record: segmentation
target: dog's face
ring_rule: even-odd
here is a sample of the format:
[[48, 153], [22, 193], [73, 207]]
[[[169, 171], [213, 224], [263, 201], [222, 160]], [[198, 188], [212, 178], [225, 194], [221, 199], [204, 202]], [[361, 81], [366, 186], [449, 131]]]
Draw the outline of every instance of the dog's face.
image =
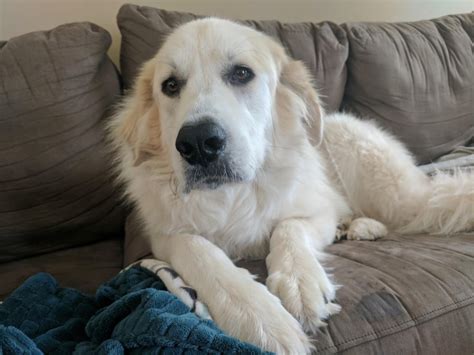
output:
[[[182, 26], [170, 35], [154, 59], [147, 63], [137, 83], [135, 94], [143, 97], [137, 99], [156, 108], [141, 108], [151, 115], [150, 110], [158, 117], [147, 117], [152, 121], [160, 121], [147, 127], [149, 135], [160, 135], [153, 140], [161, 146], [161, 155], [165, 154], [176, 178], [181, 191], [188, 192], [195, 189], [216, 188], [222, 184], [253, 181], [264, 161], [267, 153], [272, 146], [273, 122], [275, 114], [275, 98], [278, 85], [282, 82], [283, 67], [290, 61], [281, 46], [263, 34], [232, 22], [218, 19], [206, 19], [191, 22]], [[288, 85], [295, 87], [302, 85], [288, 80]], [[309, 77], [302, 78], [309, 82]], [[294, 74], [298, 75], [297, 67]], [[144, 96], [150, 96], [145, 101]]]
[[223, 20], [205, 20], [189, 23], [181, 27], [169, 37], [156, 58], [156, 68], [154, 82], [154, 90], [159, 106], [164, 144], [176, 148], [169, 151], [172, 164], [179, 181], [186, 191], [202, 188], [214, 188], [226, 183], [252, 180], [264, 159], [267, 142], [266, 133], [271, 125], [272, 115], [272, 106], [278, 72], [277, 65], [271, 52], [275, 44], [266, 37], [247, 28]]

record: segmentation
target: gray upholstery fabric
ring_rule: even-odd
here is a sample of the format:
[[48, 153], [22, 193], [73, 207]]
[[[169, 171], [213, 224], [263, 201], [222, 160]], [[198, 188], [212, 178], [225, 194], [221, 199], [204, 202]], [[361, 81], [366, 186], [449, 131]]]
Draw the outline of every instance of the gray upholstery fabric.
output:
[[123, 225], [123, 211], [118, 207], [117, 192], [111, 181], [110, 155], [106, 149], [103, 126], [108, 109], [120, 93], [119, 78], [115, 68], [106, 55], [111, 40], [109, 34], [98, 26], [88, 23], [77, 23], [58, 27], [50, 31], [32, 33], [10, 39], [0, 50], [0, 262], [102, 239], [121, 234]]
[[[327, 22], [318, 24], [310, 23], [286, 24], [276, 21], [243, 21], [241, 22], [259, 30], [271, 36], [282, 43], [287, 49], [289, 54], [305, 63], [315, 77], [317, 87], [327, 111], [337, 111], [341, 104], [346, 78], [346, 69], [345, 64], [348, 54], [348, 43], [345, 33], [340, 26]], [[129, 88], [133, 83], [134, 78], [141, 64], [152, 57], [162, 45], [166, 37], [178, 25], [200, 17], [189, 13], [172, 12], [149, 7], [132, 5], [124, 5], [120, 10], [117, 19], [122, 36], [121, 59], [121, 69], [125, 87]]]
[[[471, 354], [474, 347], [474, 250], [473, 235], [460, 235], [452, 238], [425, 235], [407, 236], [391, 235], [375, 242], [344, 241], [330, 246], [327, 251], [331, 256], [326, 265], [334, 269], [334, 279], [342, 286], [337, 295], [337, 300], [343, 310], [328, 321], [328, 327], [319, 329], [314, 342], [317, 354], [337, 353], [342, 354]], [[243, 262], [238, 264], [259, 275], [260, 280], [266, 278], [266, 269], [263, 261]]]
[[[327, 328], [321, 328], [315, 336], [314, 345], [318, 354], [340, 353], [345, 354], [423, 354], [429, 355], [462, 354], [472, 354], [474, 346], [474, 234], [449, 237], [423, 235], [407, 236], [390, 235], [377, 241], [345, 241], [334, 244], [326, 250], [331, 256], [325, 265], [333, 270], [334, 281], [343, 286], [337, 291], [337, 301], [342, 307], [342, 311], [329, 319]], [[151, 256], [149, 246], [143, 235], [136, 214], [131, 214], [127, 220], [126, 237], [124, 247], [124, 265]], [[260, 283], [266, 280], [266, 268], [263, 260], [251, 261], [242, 261], [236, 264], [257, 275]]]
[[122, 268], [122, 256], [123, 250], [122, 239], [117, 238], [100, 241], [89, 245], [77, 247], [73, 247], [40, 255], [0, 264], [0, 301], [25, 281], [29, 277], [39, 272], [46, 272], [52, 274], [62, 286], [76, 288], [86, 293], [94, 294], [98, 286], [116, 275]]
[[468, 146], [459, 147], [447, 154], [442, 156], [436, 160], [432, 163], [425, 165], [418, 166], [425, 174], [431, 175], [435, 175], [440, 171], [453, 173], [458, 171], [469, 172], [474, 173], [474, 145]]
[[452, 238], [422, 235], [414, 236], [401, 236], [391, 235], [376, 242], [355, 242], [349, 241], [332, 245], [327, 251], [335, 257], [327, 264], [335, 268], [335, 279], [343, 286], [336, 297], [344, 309], [332, 319], [326, 332], [322, 331], [318, 336], [317, 349], [321, 351], [340, 351], [359, 354], [380, 353], [404, 354], [408, 353], [435, 354], [466, 354], [474, 348], [474, 244], [471, 235], [457, 236]]
[[364, 117], [374, 117], [383, 126], [400, 138], [416, 156], [420, 163], [426, 163], [437, 157], [450, 151], [456, 146], [466, 144], [474, 135], [474, 61], [473, 57], [474, 23], [474, 13], [463, 15], [442, 17], [434, 20], [409, 23], [357, 23], [344, 25], [350, 42], [350, 55], [347, 63], [348, 77], [343, 107]]

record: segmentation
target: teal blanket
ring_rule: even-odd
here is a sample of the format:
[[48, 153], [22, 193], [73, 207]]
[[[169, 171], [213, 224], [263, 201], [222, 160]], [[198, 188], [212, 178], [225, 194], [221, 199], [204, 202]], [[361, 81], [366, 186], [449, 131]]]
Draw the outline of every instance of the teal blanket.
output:
[[95, 296], [90, 296], [73, 289], [59, 287], [55, 279], [49, 274], [40, 273], [29, 278], [0, 305], [0, 354], [126, 354], [196, 354], [200, 353], [221, 354], [262, 354], [261, 350], [250, 344], [244, 343], [223, 333], [212, 321], [201, 319], [176, 297], [165, 290], [163, 282], [150, 272], [137, 266], [122, 272], [98, 289]]

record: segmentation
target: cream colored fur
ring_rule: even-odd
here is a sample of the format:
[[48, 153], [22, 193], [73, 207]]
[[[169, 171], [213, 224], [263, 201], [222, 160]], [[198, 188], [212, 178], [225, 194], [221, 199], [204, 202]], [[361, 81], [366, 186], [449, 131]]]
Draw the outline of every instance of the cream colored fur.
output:
[[469, 173], [458, 172], [452, 175], [440, 172], [431, 179], [417, 168], [411, 155], [402, 144], [389, 134], [378, 128], [376, 124], [370, 121], [362, 121], [348, 114], [338, 113], [325, 116], [324, 144], [321, 150], [328, 163], [328, 173], [337, 188], [346, 198], [351, 207], [354, 217], [369, 217], [385, 224], [390, 230], [405, 233], [417, 233], [424, 232], [447, 235], [474, 229], [474, 176]]
[[[386, 233], [385, 225], [391, 230], [450, 232], [472, 227], [472, 180], [462, 176], [462, 186], [454, 184], [461, 178], [438, 177], [433, 182], [418, 171], [406, 149], [397, 141], [371, 123], [360, 121], [347, 114], [324, 115], [307, 70], [301, 63], [290, 59], [279, 45], [265, 35], [225, 20], [205, 19], [187, 23], [171, 34], [156, 56], [145, 64], [131, 93], [112, 123], [111, 132], [117, 151], [118, 167], [128, 196], [138, 209], [150, 240], [155, 257], [169, 263], [198, 294], [219, 326], [231, 335], [278, 353], [304, 354], [311, 350], [310, 340], [303, 330], [313, 331], [324, 324], [323, 320], [340, 309], [333, 301], [337, 290], [322, 266], [324, 247], [334, 242], [338, 221], [356, 218], [349, 237], [353, 239], [375, 239]], [[227, 131], [232, 162], [244, 176], [244, 181], [226, 184], [215, 189], [185, 191], [182, 159], [174, 147], [177, 134], [182, 125], [204, 114], [214, 116]], [[244, 87], [231, 87], [222, 80], [222, 70], [234, 63], [243, 63], [255, 70], [255, 79]], [[265, 257], [269, 273], [267, 287], [256, 282], [247, 271], [234, 266], [232, 259]], [[161, 91], [161, 84], [170, 74], [176, 72], [187, 80], [178, 98], [165, 97]]]

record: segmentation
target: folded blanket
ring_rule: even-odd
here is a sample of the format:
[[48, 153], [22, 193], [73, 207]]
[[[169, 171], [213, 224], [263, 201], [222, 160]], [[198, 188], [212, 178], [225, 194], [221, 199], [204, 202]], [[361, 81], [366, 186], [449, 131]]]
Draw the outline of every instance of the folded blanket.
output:
[[175, 296], [165, 290], [164, 284], [155, 274], [137, 265], [122, 272], [97, 290], [95, 297], [86, 295], [74, 289], [61, 288], [50, 274], [40, 273], [29, 278], [0, 305], [0, 354], [18, 354], [22, 353], [35, 354], [136, 354], [140, 353], [155, 354], [159, 353], [174, 354], [218, 353], [233, 354], [262, 354], [261, 350], [250, 344], [244, 343], [223, 333], [211, 320], [198, 317], [188, 306]]

